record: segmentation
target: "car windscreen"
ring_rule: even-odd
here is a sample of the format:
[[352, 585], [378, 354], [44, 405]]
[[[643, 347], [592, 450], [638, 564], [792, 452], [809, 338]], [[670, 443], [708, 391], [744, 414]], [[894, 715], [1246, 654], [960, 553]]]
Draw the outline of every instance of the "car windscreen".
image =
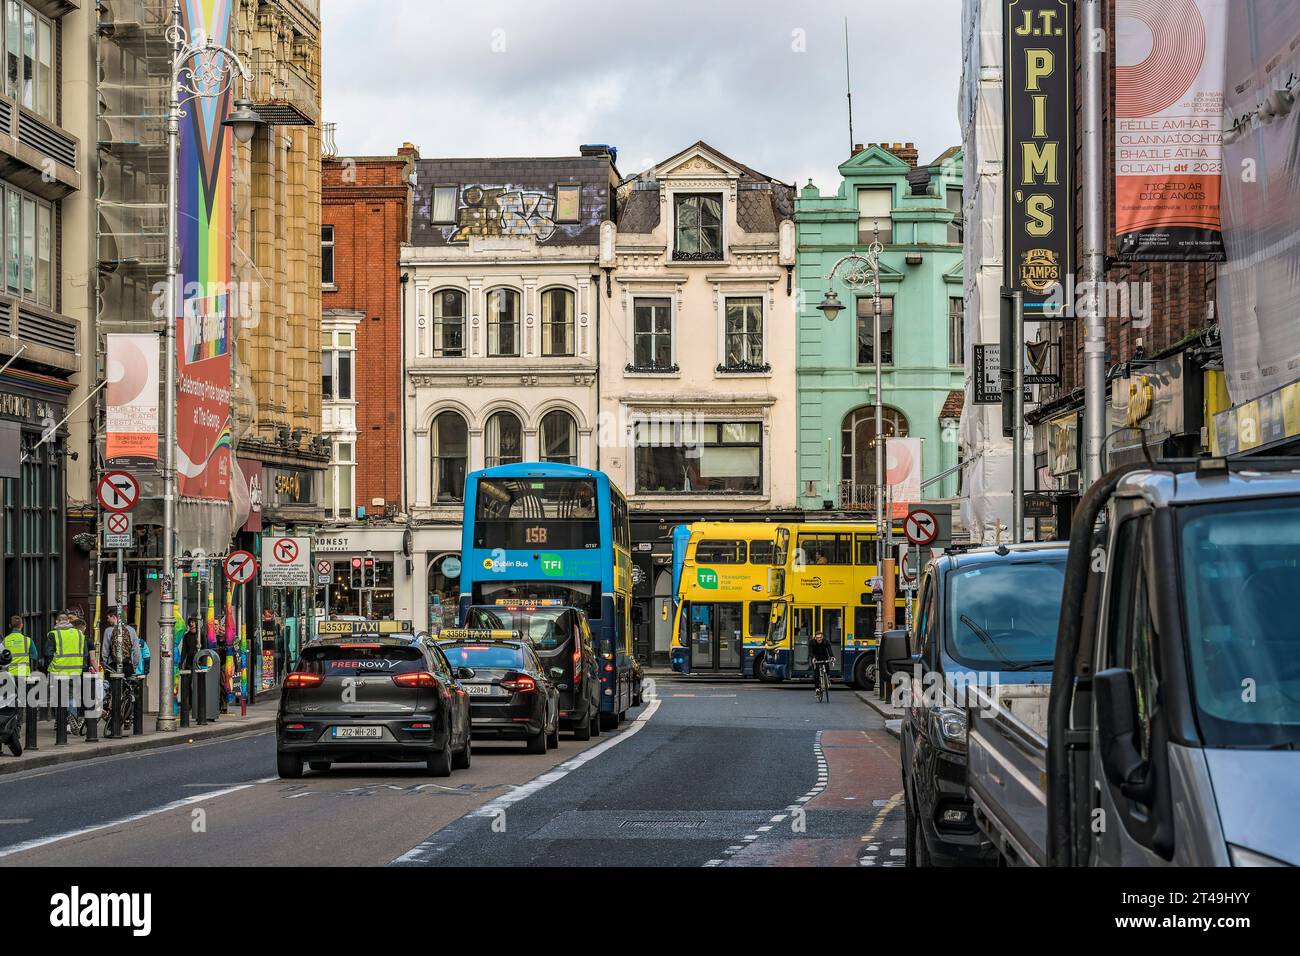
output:
[[1050, 670], [1053, 663], [1064, 583], [1065, 559], [1063, 552], [1059, 559], [1038, 561], [1007, 561], [953, 570], [948, 576], [946, 650], [957, 662], [972, 669], [988, 671], [1025, 670]]
[[542, 609], [494, 608], [473, 608], [468, 611], [466, 626], [471, 629], [508, 630], [529, 638], [536, 648], [543, 650], [553, 649], [567, 642], [571, 637], [573, 615], [564, 609], [546, 608]]
[[427, 667], [423, 652], [417, 648], [396, 645], [360, 644], [346, 644], [304, 648], [300, 658], [297, 670], [329, 676], [352, 676], [369, 673], [396, 674], [422, 671]]
[[1300, 747], [1300, 559], [1300, 506], [1293, 499], [1228, 506], [1195, 508], [1183, 514], [1181, 566], [1188, 648], [1199, 724], [1207, 745], [1215, 747]]
[[515, 645], [496, 644], [492, 645], [454, 645], [440, 645], [452, 667], [467, 667], [475, 669], [506, 669], [517, 670], [525, 667], [525, 656], [522, 648]]

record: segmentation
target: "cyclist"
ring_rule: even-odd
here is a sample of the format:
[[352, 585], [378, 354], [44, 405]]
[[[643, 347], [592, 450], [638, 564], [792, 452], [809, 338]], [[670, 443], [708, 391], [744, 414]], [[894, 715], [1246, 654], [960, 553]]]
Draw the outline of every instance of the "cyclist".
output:
[[[818, 630], [809, 644], [810, 662], [813, 666], [815, 692], [820, 700], [822, 690], [822, 673], [828, 674], [828, 670], [833, 654], [833, 647], [825, 638], [824, 632]], [[823, 661], [828, 669], [824, 671], [818, 667]], [[826, 680], [826, 689], [829, 693], [829, 676]]]

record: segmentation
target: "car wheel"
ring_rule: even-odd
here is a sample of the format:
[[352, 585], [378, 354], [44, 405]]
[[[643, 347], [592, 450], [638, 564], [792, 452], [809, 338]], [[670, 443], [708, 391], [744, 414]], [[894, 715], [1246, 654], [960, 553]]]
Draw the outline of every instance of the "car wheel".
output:
[[556, 728], [551, 732], [547, 734], [547, 745], [549, 749], [558, 749], [560, 742], [560, 736], [558, 722]]
[[441, 751], [427, 758], [426, 769], [430, 775], [440, 777], [450, 776], [452, 771], [452, 754], [450, 746], [450, 734]]
[[593, 737], [599, 737], [602, 733], [602, 727], [601, 716], [598, 711], [593, 707], [589, 721], [590, 730]]
[[309, 761], [308, 765], [312, 771], [319, 772], [326, 772], [331, 769], [332, 761], [321, 761]]
[[913, 825], [914, 834], [912, 839], [915, 846], [914, 857], [914, 866], [921, 867], [930, 867], [934, 865], [925, 840], [920, 816], [914, 814]]
[[618, 721], [617, 715], [613, 713], [607, 713], [602, 711], [600, 714], [600, 729], [610, 731], [616, 729]]
[[875, 654], [861, 656], [854, 669], [854, 687], [863, 690], [870, 690], [874, 688], [876, 683], [876, 661]]
[[910, 798], [905, 798], [905, 866], [910, 867], [916, 867], [916, 838], [915, 823]]
[[527, 753], [535, 755], [543, 755], [547, 753], [547, 735], [544, 730], [540, 730], [534, 735], [528, 738], [526, 747]]
[[287, 779], [296, 779], [301, 777], [303, 773], [303, 761], [300, 757], [277, 751], [277, 769], [279, 777]]
[[593, 721], [589, 718], [580, 722], [575, 721], [572, 728], [573, 735], [573, 739], [579, 741], [585, 741], [591, 738], [593, 731]]
[[452, 765], [454, 769], [461, 770], [465, 770], [470, 769], [472, 754], [471, 741], [467, 736], [462, 750], [457, 753], [453, 756]]

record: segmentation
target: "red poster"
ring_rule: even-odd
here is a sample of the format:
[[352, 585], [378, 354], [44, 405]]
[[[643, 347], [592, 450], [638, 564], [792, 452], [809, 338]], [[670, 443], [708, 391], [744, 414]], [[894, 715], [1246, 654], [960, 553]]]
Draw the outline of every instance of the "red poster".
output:
[[231, 396], [230, 329], [226, 295], [187, 300], [177, 334], [177, 465], [179, 494], [185, 497], [227, 501], [230, 497]]

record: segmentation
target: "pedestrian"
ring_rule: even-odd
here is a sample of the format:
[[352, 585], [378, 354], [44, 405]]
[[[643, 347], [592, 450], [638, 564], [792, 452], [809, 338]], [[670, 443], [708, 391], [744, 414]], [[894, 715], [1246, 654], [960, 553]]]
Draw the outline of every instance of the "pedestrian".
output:
[[180, 661], [182, 670], [192, 670], [194, 666], [199, 647], [199, 617], [192, 616], [188, 619], [186, 629], [182, 637]]
[[16, 706], [21, 709], [25, 706], [26, 681], [39, 665], [40, 657], [34, 641], [23, 632], [24, 625], [21, 616], [15, 615], [9, 619], [9, 631], [3, 639], [3, 647], [11, 653], [11, 660], [7, 670], [15, 679], [15, 686], [13, 691], [16, 696]]
[[46, 671], [52, 682], [58, 681], [62, 686], [68, 713], [68, 727], [75, 734], [81, 734], [85, 726], [80, 711], [81, 696], [79, 692], [81, 683], [92, 664], [94, 652], [88, 643], [84, 631], [75, 626], [76, 617], [74, 612], [64, 610], [56, 615], [55, 627], [45, 636], [41, 657]]
[[[108, 625], [102, 635], [100, 658], [106, 672], [105, 679], [110, 680], [109, 674], [121, 675], [122, 683], [119, 693], [124, 710], [121, 722], [124, 727], [129, 720], [128, 709], [130, 699], [129, 686], [126, 682], [133, 680], [138, 668], [140, 652], [138, 635], [130, 624], [122, 622], [116, 609], [110, 609], [107, 614]], [[112, 722], [107, 725], [106, 736], [112, 737]]]

